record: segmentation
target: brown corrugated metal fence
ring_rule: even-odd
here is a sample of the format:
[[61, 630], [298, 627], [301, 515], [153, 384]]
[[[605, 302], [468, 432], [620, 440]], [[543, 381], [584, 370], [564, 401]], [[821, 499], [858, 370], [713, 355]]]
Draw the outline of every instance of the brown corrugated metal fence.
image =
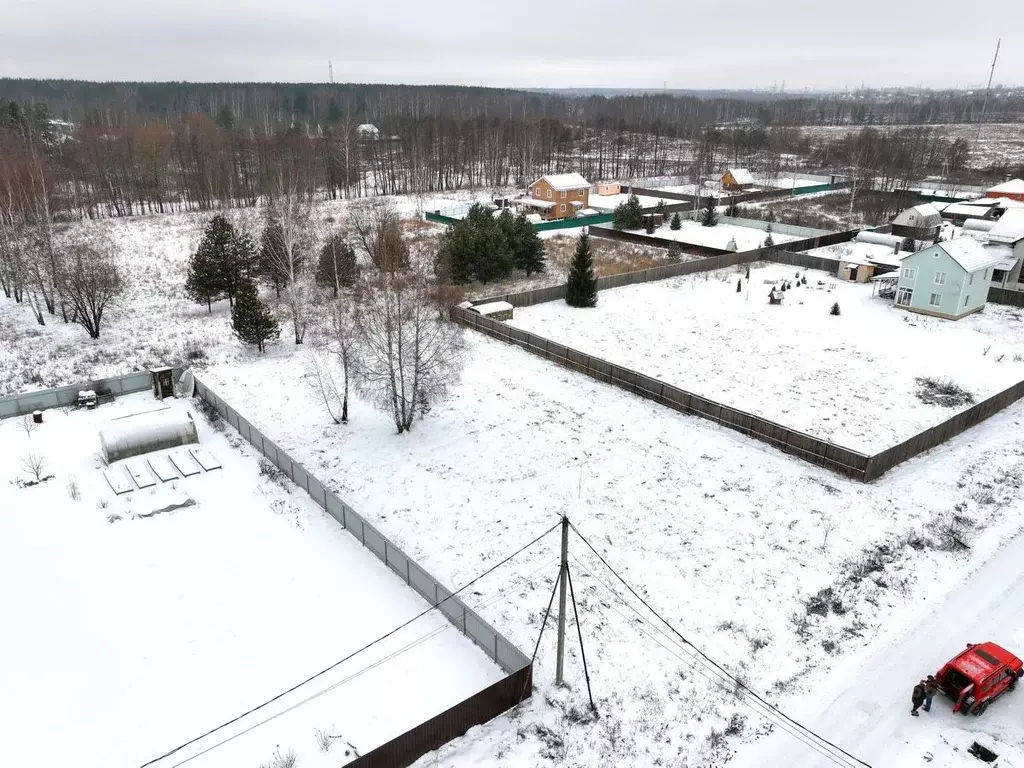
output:
[[347, 764], [348, 768], [400, 768], [411, 764], [427, 753], [466, 733], [471, 728], [484, 723], [529, 697], [532, 686], [532, 664], [509, 675], [496, 683], [368, 753]]

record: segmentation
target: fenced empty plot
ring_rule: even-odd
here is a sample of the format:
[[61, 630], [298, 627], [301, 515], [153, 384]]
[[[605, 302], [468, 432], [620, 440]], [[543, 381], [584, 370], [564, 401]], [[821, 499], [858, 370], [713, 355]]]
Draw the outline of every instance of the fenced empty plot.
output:
[[[804, 459], [863, 480], [873, 479], [897, 464], [952, 437], [1024, 395], [1024, 369], [1001, 323], [1010, 309], [991, 306], [987, 314], [955, 324], [933, 318], [911, 317], [870, 296], [869, 286], [839, 282], [832, 275], [774, 265], [747, 268], [740, 264], [750, 254], [727, 254], [706, 262], [732, 261], [738, 268], [649, 284], [662, 276], [653, 270], [611, 278], [634, 288], [602, 292], [597, 309], [575, 310], [560, 301], [537, 301], [560, 293], [553, 287], [544, 296], [529, 294], [523, 307], [516, 296], [501, 297], [518, 307], [513, 321], [502, 323], [457, 315], [462, 322], [575, 370], [741, 432]], [[950, 408], [919, 396], [919, 377], [956, 378], [980, 403]], [[809, 263], [825, 260], [803, 254], [779, 253], [780, 260]], [[770, 306], [766, 293], [786, 284], [782, 305]], [[696, 261], [659, 270], [697, 272], [702, 264]]]

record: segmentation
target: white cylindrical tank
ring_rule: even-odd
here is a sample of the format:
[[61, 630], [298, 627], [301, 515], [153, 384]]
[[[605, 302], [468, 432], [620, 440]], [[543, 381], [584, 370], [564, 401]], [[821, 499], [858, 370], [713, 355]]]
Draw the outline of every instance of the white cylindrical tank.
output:
[[189, 413], [166, 410], [128, 417], [113, 422], [100, 430], [100, 440], [103, 454], [108, 463], [150, 452], [199, 442], [196, 427]]
[[996, 225], [996, 221], [980, 219], [966, 219], [963, 225], [963, 229], [967, 231], [988, 232]]
[[859, 242], [880, 245], [885, 245], [894, 249], [902, 245], [903, 239], [897, 236], [870, 231], [863, 231], [858, 233], [854, 239], [856, 243]]

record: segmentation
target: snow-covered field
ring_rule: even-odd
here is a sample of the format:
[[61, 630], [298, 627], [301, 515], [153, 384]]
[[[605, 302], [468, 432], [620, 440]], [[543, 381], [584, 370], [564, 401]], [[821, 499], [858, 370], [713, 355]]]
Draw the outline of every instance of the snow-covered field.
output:
[[[1024, 353], [1024, 312], [992, 304], [983, 312], [954, 323], [894, 309], [891, 302], [872, 297], [871, 284], [846, 283], [821, 272], [806, 272], [809, 285], [791, 288], [781, 305], [768, 305], [769, 285], [806, 271], [779, 265], [762, 265], [752, 270], [749, 282], [740, 268], [603, 291], [596, 308], [580, 312], [559, 301], [517, 309], [512, 325], [663, 380], [687, 390], [855, 450], [876, 453], [950, 417], [956, 411], [919, 401], [916, 377], [952, 378], [980, 400], [1024, 378], [1024, 363], [1013, 360]], [[841, 316], [829, 315], [834, 302], [840, 303]]]
[[[197, 413], [202, 444], [224, 467], [116, 497], [101, 473], [98, 429], [114, 419], [160, 407], [149, 395], [139, 393], [91, 411], [46, 411], [43, 424], [26, 434], [19, 419], [0, 421], [0, 617], [0, 658], [5, 659], [0, 692], [0, 722], [4, 722], [4, 763], [13, 766], [137, 766], [236, 716], [332, 664], [423, 611], [428, 605], [288, 481], [262, 476], [252, 450], [234, 432], [218, 433]], [[269, 761], [279, 744], [283, 755], [293, 749], [304, 766], [340, 766], [502, 678], [503, 672], [435, 611], [338, 667], [306, 688], [157, 764], [167, 767], [215, 746], [189, 766], [256, 766]], [[45, 458], [50, 481], [21, 488], [14, 481], [32, 478], [20, 465], [31, 453]], [[217, 743], [270, 716], [281, 714], [272, 722], [223, 745]], [[315, 729], [337, 736], [329, 752], [319, 750]], [[288, 712], [288, 708], [321, 691], [323, 695]], [[170, 401], [172, 409], [188, 409], [187, 401]], [[176, 511], [153, 511], [193, 501]], [[71, 498], [74, 480], [81, 498]]]
[[[672, 230], [669, 222], [658, 228], [648, 236], [690, 244], [723, 249], [727, 249], [734, 240], [737, 251], [753, 250], [762, 247], [767, 236], [766, 232], [756, 228], [724, 223], [720, 223], [713, 227], [706, 227], [691, 218], [682, 220], [680, 230]], [[776, 232], [771, 234], [776, 245], [801, 239], [801, 238]], [[636, 234], [649, 234], [644, 230], [635, 230]]]
[[[864, 654], [918, 616], [921, 601], [950, 591], [971, 568], [1022, 527], [1024, 458], [1024, 405], [1017, 405], [941, 448], [905, 464], [872, 485], [856, 484], [700, 420], [685, 417], [492, 340], [473, 334], [463, 381], [448, 400], [401, 438], [385, 416], [357, 401], [348, 427], [333, 426], [321, 411], [298, 356], [284, 349], [245, 367], [217, 367], [203, 376], [245, 414], [442, 579], [459, 586], [567, 513], [602, 554], [689, 638], [782, 706], [821, 685], [836, 654]], [[642, 610], [576, 537], [572, 538], [573, 577], [600, 720], [586, 717], [586, 694], [572, 623], [570, 629], [569, 690], [554, 689], [554, 638], [549, 625], [537, 662], [535, 697], [521, 712], [477, 730], [419, 763], [425, 766], [722, 765], [733, 744], [763, 732], [766, 724], [697, 673], [685, 653], [633, 612]], [[484, 610], [484, 615], [523, 649], [533, 648], [556, 570], [557, 538], [552, 534], [523, 563], [512, 561], [505, 576], [517, 575], [513, 596]], [[899, 536], [909, 529], [925, 529], [955, 506], [965, 509], [976, 527], [970, 557], [908, 546]], [[894, 563], [864, 578], [851, 579], [852, 560], [884, 541], [892, 547]], [[808, 612], [803, 600], [826, 587], [834, 587], [843, 609], [824, 618]], [[721, 737], [732, 719], [732, 741]]]
[[[589, 207], [601, 212], [613, 212], [618, 205], [625, 203], [630, 196], [628, 192], [624, 192], [614, 195], [598, 195], [592, 194], [589, 198]], [[667, 204], [678, 202], [659, 197], [642, 195], [637, 197], [641, 206], [645, 208], [652, 208], [663, 202]]]
[[[194, 341], [202, 344], [201, 378], [445, 583], [459, 587], [550, 526], [563, 511], [626, 579], [694, 642], [786, 710], [824, 686], [835, 664], [852, 670], [914, 626], [925, 606], [952, 590], [1020, 528], [1024, 503], [1024, 405], [1018, 404], [870, 485], [853, 483], [702, 420], [686, 417], [477, 334], [469, 334], [464, 380], [409, 433], [398, 437], [390, 420], [356, 397], [347, 427], [332, 424], [310, 382], [307, 351], [283, 340], [262, 357], [229, 338], [226, 301], [210, 314], [181, 297], [179, 280], [206, 216], [168, 216], [102, 224], [118, 228], [133, 277], [151, 281], [110, 318], [100, 342], [84, 343], [84, 331], [49, 324], [36, 336], [28, 310], [0, 299], [1, 324], [0, 385], [11, 391], [91, 378]], [[231, 505], [205, 504], [152, 518], [106, 523], [85, 483], [92, 465], [76, 472], [85, 498], [69, 511], [64, 470], [37, 491], [59, 496], [56, 512], [10, 514], [5, 494], [28, 492], [0, 485], [0, 577], [22, 590], [0, 592], [0, 601], [25, 631], [0, 633], [3, 658], [59, 659], [45, 686], [18, 671], [0, 685], [0, 721], [19, 729], [4, 758], [21, 765], [135, 765], [244, 710], [342, 656], [359, 596], [344, 576], [328, 579], [349, 536], [302, 497], [260, 479], [254, 461], [200, 422], [202, 440], [253, 493], [232, 490]], [[421, 768], [443, 766], [723, 765], [736, 745], [753, 740], [767, 725], [696, 671], [686, 652], [633, 612], [642, 609], [574, 536], [570, 544], [574, 583], [599, 719], [588, 717], [574, 621], [569, 623], [568, 689], [554, 688], [554, 637], [550, 622], [538, 655], [532, 702], [421, 760]], [[469, 602], [523, 650], [532, 650], [557, 570], [558, 542], [554, 533], [468, 592]], [[299, 752], [299, 765], [339, 764], [340, 740], [326, 757], [316, 750], [312, 728], [332, 728], [363, 749], [334, 711], [349, 704], [326, 695], [328, 712], [292, 728], [285, 716], [188, 765], [256, 766], [268, 761], [275, 745]], [[910, 316], [921, 339], [961, 328], [1021, 339], [1011, 312], [991, 309], [955, 325]], [[969, 520], [971, 551], [956, 555], [931, 547], [939, 523], [956, 508]], [[875, 332], [904, 322], [883, 304], [844, 298], [841, 318], [815, 309], [811, 329], [877, 312], [893, 315], [893, 323], [868, 323]], [[750, 323], [722, 342], [731, 361], [737, 348], [763, 362], [775, 359], [752, 340], [763, 333]], [[156, 650], [203, 656], [196, 671], [164, 668]], [[805, 600], [831, 587], [844, 610], [811, 613]], [[211, 591], [196, 614], [179, 599], [178, 583]], [[804, 326], [785, 326], [785, 338], [767, 337], [772, 348], [803, 344]], [[59, 597], [62, 612], [37, 618], [47, 590]], [[188, 693], [152, 702], [149, 696], [179, 683], [192, 682]], [[864, 552], [888, 552], [880, 569], [863, 575]], [[0, 422], [0, 454], [14, 438], [36, 440]], [[699, 336], [723, 321], [717, 307], [694, 326]], [[125, 593], [139, 626], [109, 607]], [[679, 339], [686, 314], [654, 326]], [[229, 700], [205, 695], [230, 672]], [[733, 278], [720, 286], [722, 308], [736, 296]], [[146, 709], [147, 730], [128, 730], [140, 718], [132, 708]], [[177, 556], [189, 547], [202, 547], [207, 559]], [[394, 709], [406, 701], [396, 688], [385, 699]], [[598, 313], [614, 302], [615, 291], [602, 293]], [[812, 408], [836, 407], [832, 390]], [[28, 384], [38, 360], [47, 379]], [[643, 307], [634, 306], [636, 331], [643, 333]], [[972, 369], [986, 364], [979, 353], [964, 358]], [[70, 417], [51, 410], [45, 428]], [[114, 750], [86, 762], [116, 736]], [[905, 537], [908, 530], [920, 531], [926, 544]], [[54, 740], [54, 726], [76, 726]], [[314, 712], [319, 699], [291, 714]], [[749, 362], [747, 380], [763, 374]], [[797, 766], [808, 753], [786, 755]]]

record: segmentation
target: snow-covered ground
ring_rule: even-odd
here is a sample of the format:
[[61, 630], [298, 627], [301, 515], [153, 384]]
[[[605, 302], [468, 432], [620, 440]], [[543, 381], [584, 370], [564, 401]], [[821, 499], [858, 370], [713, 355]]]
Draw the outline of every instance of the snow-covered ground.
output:
[[[876, 453], [952, 416], [955, 410], [920, 402], [916, 377], [952, 378], [980, 400], [1024, 378], [1024, 363], [1013, 360], [1024, 353], [1024, 324], [1020, 310], [991, 304], [983, 312], [955, 322], [915, 315], [893, 308], [891, 302], [872, 297], [872, 285], [842, 282], [827, 274], [777, 265], [762, 265], [752, 269], [749, 282], [739, 268], [602, 291], [596, 308], [580, 312], [559, 301], [517, 309], [512, 325], [660, 379], [684, 389], [855, 450]], [[809, 285], [791, 288], [781, 305], [769, 305], [767, 295], [772, 285], [784, 278], [794, 282], [796, 273], [807, 276]], [[838, 301], [842, 315], [830, 316], [830, 308]]]
[[[843, 663], [814, 693], [794, 702], [790, 713], [832, 742], [845, 745], [876, 768], [925, 764], [939, 768], [973, 768], [980, 763], [966, 751], [976, 741], [999, 755], [999, 766], [1024, 766], [1024, 740], [1020, 726], [1024, 719], [1024, 696], [1019, 689], [997, 700], [980, 718], [952, 713], [952, 701], [941, 694], [935, 698], [930, 712], [910, 717], [910, 690], [918, 678], [936, 673], [943, 664], [963, 650], [967, 642], [995, 641], [1019, 655], [1024, 648], [1024, 573], [1019, 565], [1024, 561], [1024, 536], [1018, 536], [950, 595], [920, 602], [918, 612], [922, 618], [891, 644], [885, 644], [867, 659]], [[798, 764], [810, 768], [830, 768], [834, 763], [814, 755], [788, 735], [778, 733], [741, 751], [731, 765], [737, 768], [760, 768], [766, 765]]]
[[809, 255], [836, 260], [850, 260], [860, 263], [866, 263], [873, 258], [888, 262], [896, 260], [910, 254], [906, 252], [895, 254], [889, 246], [863, 242], [849, 241], [850, 242], [826, 246], [806, 251]]
[[[918, 610], [916, 600], [952, 589], [972, 566], [971, 558], [892, 542], [909, 529], [924, 530], [955, 505], [966, 505], [976, 523], [971, 556], [981, 560], [1021, 527], [1024, 405], [1017, 404], [943, 447], [901, 466], [875, 484], [856, 484], [701, 420], [686, 417], [482, 336], [472, 335], [463, 382], [409, 434], [397, 436], [387, 417], [356, 401], [348, 427], [335, 427], [321, 410], [300, 355], [282, 349], [246, 367], [216, 367], [203, 375], [218, 391], [231, 392], [232, 403], [440, 578], [457, 586], [549, 526], [565, 511], [612, 565], [693, 641], [783, 706], [820, 682], [838, 654], [868, 652], [874, 639]], [[421, 766], [721, 765], [730, 748], [722, 733], [736, 714], [733, 741], [752, 738], [765, 727], [746, 707], [696, 673], [686, 655], [631, 612], [640, 604], [614, 596], [623, 590], [578, 539], [572, 538], [573, 578], [600, 720], [586, 717], [586, 695], [572, 623], [567, 691], [553, 688], [554, 640], [550, 624], [538, 658], [535, 698], [515, 716], [501, 718], [421, 761]], [[482, 613], [522, 648], [533, 648], [556, 571], [557, 539], [554, 534], [537, 546], [527, 562], [512, 561], [507, 576], [519, 575], [514, 595]], [[890, 543], [894, 563], [867, 578], [850, 580], [851, 562], [881, 543]], [[835, 584], [844, 613], [823, 618], [806, 612], [805, 598]], [[492, 586], [477, 597], [490, 600]]]
[[[630, 196], [628, 192], [624, 192], [614, 195], [599, 195], [591, 194], [589, 198], [589, 207], [601, 212], [609, 213], [614, 211], [618, 205], [625, 203]], [[643, 195], [637, 196], [641, 206], [645, 208], [653, 208], [662, 202], [669, 204], [680, 201], [669, 200], [665, 198]]]
[[[463, 381], [408, 434], [397, 436], [389, 419], [355, 397], [349, 426], [330, 423], [310, 382], [307, 351], [283, 339], [263, 357], [239, 345], [228, 333], [226, 301], [210, 314], [181, 297], [180, 278], [206, 216], [170, 217], [120, 222], [126, 262], [150, 284], [112, 317], [100, 341], [86, 344], [82, 330], [49, 325], [37, 336], [28, 310], [0, 298], [0, 387], [15, 391], [129, 370], [138, 361], [193, 340], [202, 344], [201, 377], [441, 580], [458, 587], [543, 531], [565, 510], [610, 563], [686, 635], [786, 709], [826, 684], [832, 665], [861, 663], [915, 624], [922, 599], [938, 600], [1018, 529], [1024, 507], [1024, 405], [1017, 404], [938, 449], [912, 460], [871, 485], [853, 483], [702, 420], [686, 417], [477, 334], [470, 334]], [[191, 634], [178, 645], [207, 647], [203, 623], [229, 656], [192, 687], [201, 692], [238, 658], [248, 663], [247, 673], [232, 678], [244, 702], [213, 701], [195, 694], [164, 715], [163, 732], [124, 735], [121, 698], [108, 705], [99, 678], [84, 703], [56, 716], [42, 686], [20, 699], [46, 714], [45, 723], [75, 722], [84, 706], [91, 716], [60, 745], [47, 731], [12, 752], [25, 765], [61, 766], [81, 763], [61, 752], [76, 740], [91, 758], [97, 738], [122, 737], [134, 764], [211, 726], [267, 697], [265, 675], [281, 673], [270, 696], [294, 680], [320, 654], [339, 658], [335, 606], [351, 604], [352, 585], [323, 578], [347, 536], [315, 508], [265, 482], [251, 513], [235, 494], [231, 506], [209, 514], [202, 506], [155, 518], [96, 525], [91, 515], [60, 516], [64, 527], [40, 530], [52, 517], [11, 516], [0, 498], [0, 527], [19, 519], [36, 534], [14, 554], [59, 544], [66, 582], [92, 591], [77, 595], [69, 586], [61, 599], [65, 617], [98, 610], [91, 585], [134, 591], [142, 620], [168, 609], [176, 620], [185, 610], [167, 584], [134, 581], [124, 575], [165, 541], [136, 540], [131, 531], [165, 530], [199, 510], [208, 529], [200, 532], [227, 569], [244, 554], [235, 604], [182, 623]], [[575, 536], [571, 543], [573, 579], [600, 720], [589, 719], [573, 621], [569, 626], [568, 690], [554, 688], [554, 638], [550, 622], [538, 658], [532, 702], [421, 760], [427, 766], [723, 765], [733, 747], [766, 728], [739, 701], [710, 684], [680, 652], [608, 589], [624, 592]], [[557, 568], [558, 538], [553, 534], [470, 591], [469, 602], [522, 649], [532, 650]], [[312, 728], [346, 727], [331, 716], [278, 735], [275, 721], [244, 738], [270, 736], [240, 758], [216, 749], [202, 765], [260, 765], [276, 745], [299, 752], [299, 766], [340, 762], [334, 748], [324, 759], [315, 750]], [[932, 524], [955, 508], [965, 508], [973, 521], [970, 553], [957, 556], [898, 538], [911, 528], [931, 537]], [[989, 310], [955, 326], [1020, 339], [1012, 313]], [[142, 640], [86, 636], [89, 651], [166, 645], [148, 626]], [[843, 615], [808, 613], [805, 600], [827, 587], [842, 595]], [[881, 572], [852, 580], [853, 562], [883, 545], [892, 556]], [[307, 586], [306, 567], [315, 569], [324, 604], [292, 606], [292, 585]], [[36, 634], [7, 632], [0, 639], [6, 658], [18, 658]], [[229, 632], [250, 623], [258, 615], [258, 647], [251, 649]], [[202, 439], [224, 463], [234, 450], [202, 425]], [[267, 511], [278, 499], [308, 512], [299, 523]], [[38, 635], [52, 644], [69, 636], [53, 616]], [[858, 305], [845, 299], [840, 319], [818, 311], [812, 327], [843, 319]], [[916, 332], [936, 331], [954, 325], [910, 316]], [[0, 569], [7, 585], [39, 577], [11, 572], [6, 560]], [[725, 347], [734, 350], [758, 329], [745, 326]], [[300, 577], [279, 552], [290, 549], [303, 563]], [[5, 688], [0, 686], [4, 723], [24, 723], [10, 714]], [[8, 435], [23, 435], [8, 422], [0, 424], [0, 452]], [[60, 474], [41, 490], [67, 495]], [[133, 661], [132, 680], [174, 676], [161, 667], [136, 678]], [[93, 667], [74, 655], [68, 678]], [[276, 655], [273, 667], [252, 659], [269, 647]], [[270, 595], [254, 598], [247, 584], [265, 585]], [[48, 378], [31, 385], [37, 358]], [[0, 546], [5, 558], [14, 547], [5, 531]], [[173, 533], [175, 552], [193, 543]], [[782, 343], [800, 345], [801, 326]], [[160, 626], [177, 642], [183, 629]], [[48, 687], [62, 702], [61, 681]], [[251, 457], [243, 470], [257, 480]], [[7, 606], [21, 598], [3, 592]], [[193, 585], [187, 568], [177, 576]]]
[[[0, 421], [0, 617], [0, 656], [4, 661], [0, 699], [5, 764], [13, 766], [137, 766], [236, 716], [328, 666], [420, 613], [429, 606], [288, 481], [263, 476], [251, 449], [234, 431], [217, 432], [197, 412], [201, 443], [224, 467], [116, 497], [102, 475], [97, 430], [114, 419], [160, 407], [149, 395], [139, 393], [91, 411], [45, 411], [43, 424], [26, 434], [19, 418]], [[278, 718], [189, 762], [189, 766], [256, 766], [269, 761], [276, 748], [297, 753], [300, 766], [338, 766], [362, 754], [499, 680], [504, 673], [435, 611], [294, 694], [158, 764], [172, 766], [272, 715]], [[31, 477], [20, 464], [31, 453], [45, 458], [51, 480], [28, 488], [14, 483]], [[337, 736], [329, 752], [320, 751], [314, 735], [316, 728]], [[288, 712], [290, 707], [321, 691], [323, 695]], [[167, 401], [177, 411], [190, 407], [186, 401]], [[153, 511], [191, 501], [195, 503], [173, 511]], [[70, 483], [76, 482], [80, 499], [72, 498]]]
[[[682, 220], [680, 230], [672, 230], [669, 222], [658, 228], [648, 236], [690, 244], [711, 247], [726, 250], [734, 240], [737, 251], [753, 250], [762, 247], [767, 236], [766, 232], [757, 228], [740, 226], [734, 224], [720, 223], [713, 227], [706, 227], [691, 218]], [[774, 243], [778, 245], [803, 238], [774, 232], [772, 236]], [[635, 230], [635, 234], [649, 234], [644, 230]]]

